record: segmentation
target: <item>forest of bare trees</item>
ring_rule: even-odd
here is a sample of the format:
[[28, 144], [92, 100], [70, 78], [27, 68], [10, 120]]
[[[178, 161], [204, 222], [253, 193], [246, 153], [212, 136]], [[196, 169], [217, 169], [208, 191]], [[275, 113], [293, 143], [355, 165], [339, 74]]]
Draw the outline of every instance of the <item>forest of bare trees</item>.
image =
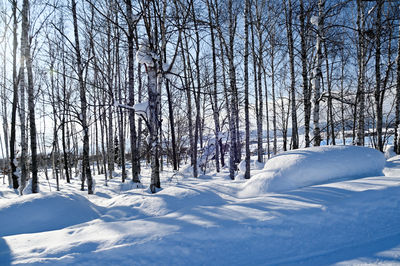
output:
[[262, 162], [282, 151], [312, 146], [353, 144], [373, 147], [383, 152], [390, 143], [400, 153], [400, 8], [399, 1], [286, 0], [282, 1], [252, 0], [28, 0], [5, 0], [0, 3], [0, 114], [3, 126], [0, 135], [1, 177], [12, 187], [21, 191], [30, 182], [34, 193], [38, 191], [38, 178], [57, 178], [57, 189], [73, 178], [81, 179], [81, 189], [93, 194], [93, 175], [103, 175], [106, 180], [114, 178], [115, 167], [122, 170], [121, 181], [141, 182], [141, 165], [151, 165], [150, 191], [154, 193], [161, 187], [160, 173], [166, 166], [178, 171], [183, 165], [191, 164], [194, 178], [209, 170], [218, 172], [229, 167], [229, 177], [234, 180], [240, 161], [246, 160], [245, 178], [250, 178], [250, 155]]

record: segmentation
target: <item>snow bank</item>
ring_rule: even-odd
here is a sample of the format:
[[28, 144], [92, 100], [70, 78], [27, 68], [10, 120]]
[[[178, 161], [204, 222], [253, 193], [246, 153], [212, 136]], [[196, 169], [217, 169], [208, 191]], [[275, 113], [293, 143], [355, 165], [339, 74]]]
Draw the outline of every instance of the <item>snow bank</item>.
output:
[[185, 166], [181, 168], [180, 168], [179, 172], [182, 176], [187, 177], [193, 177], [193, 167], [189, 164]]
[[[264, 165], [265, 164], [261, 162], [261, 163], [256, 160], [258, 159], [250, 159], [250, 169], [253, 170], [259, 170], [263, 169]], [[246, 162], [247, 161], [243, 160], [239, 163], [238, 167], [240, 172], [244, 174], [246, 170]]]
[[77, 194], [68, 194], [52, 192], [50, 193], [42, 193], [26, 195], [11, 199], [0, 201], [0, 236], [47, 231], [59, 229], [70, 226], [89, 221], [99, 217], [99, 214], [92, 203], [88, 199], [81, 195]]
[[370, 148], [354, 146], [323, 146], [294, 150], [280, 154], [269, 160], [266, 164], [262, 173], [257, 174], [244, 184], [243, 189], [239, 194], [240, 197], [247, 197], [256, 196], [268, 192], [280, 192], [323, 183], [330, 180], [337, 179], [342, 179], [359, 178], [363, 177], [381, 175], [386, 161], [384, 155], [380, 152]]
[[394, 150], [394, 146], [392, 145], [388, 145], [386, 148], [386, 149], [384, 154], [386, 159], [389, 159], [397, 155]]

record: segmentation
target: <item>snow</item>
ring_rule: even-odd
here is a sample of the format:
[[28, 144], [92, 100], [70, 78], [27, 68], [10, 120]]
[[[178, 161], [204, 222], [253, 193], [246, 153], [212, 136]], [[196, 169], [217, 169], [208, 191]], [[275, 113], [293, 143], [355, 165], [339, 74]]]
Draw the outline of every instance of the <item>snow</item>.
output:
[[144, 116], [144, 118], [148, 119], [150, 116], [149, 104], [146, 100], [145, 102], [138, 103], [133, 106], [133, 110], [134, 109], [136, 114]]
[[384, 155], [377, 150], [365, 147], [351, 146], [322, 146], [288, 151], [278, 155], [268, 161], [265, 166], [262, 172], [255, 175], [243, 186], [243, 190], [239, 193], [241, 197], [246, 197], [257, 196], [264, 193], [286, 191], [308, 186], [319, 184], [332, 180], [344, 178], [359, 178], [377, 175], [381, 175], [386, 161]]
[[154, 67], [154, 61], [153, 54], [149, 48], [147, 43], [144, 43], [140, 45], [138, 50], [136, 54], [136, 59], [140, 64], [144, 64], [148, 67]]
[[198, 165], [201, 167], [205, 167], [208, 161], [212, 159], [215, 154], [216, 151], [215, 146], [215, 139], [212, 139], [208, 140], [207, 144], [203, 149], [203, 150], [202, 154], [198, 160]]
[[385, 151], [384, 155], [386, 159], [389, 159], [397, 155], [394, 150], [394, 145], [388, 145], [385, 150]]
[[[265, 164], [261, 162], [258, 162], [257, 159], [253, 158], [254, 159], [250, 159], [250, 170], [259, 170], [263, 169], [263, 168]], [[246, 162], [247, 161], [243, 160], [239, 163], [238, 167], [239, 171], [243, 174], [245, 173], [246, 169]]]
[[[32, 179], [29, 179], [26, 183], [25, 187], [23, 188], [21, 185], [19, 188], [20, 194], [22, 189], [22, 195], [32, 194]], [[38, 192], [40, 192], [40, 186], [38, 186]], [[20, 181], [18, 181], [19, 183], [20, 185]]]
[[[145, 188], [136, 188], [132, 182], [121, 183], [120, 179], [113, 178], [104, 187], [104, 176], [94, 176], [97, 183], [95, 196], [79, 190], [80, 180], [73, 179], [71, 185], [60, 179], [62, 192], [54, 192], [55, 180], [50, 178], [51, 193], [44, 177], [40, 179], [41, 193], [21, 196], [14, 195], [6, 185], [0, 185], [0, 265], [186, 265], [359, 265], [371, 264], [394, 265], [400, 263], [400, 156], [395, 156], [388, 161], [383, 171], [385, 175], [364, 177], [366, 172], [358, 173], [347, 167], [351, 174], [342, 179], [286, 191], [262, 193], [255, 197], [237, 197], [245, 184], [244, 180], [228, 180], [228, 169], [223, 168], [221, 173], [211, 173], [209, 179], [196, 179], [188, 176], [176, 183], [167, 180], [175, 173], [168, 168], [161, 175], [162, 189], [156, 194], [149, 193], [147, 187], [150, 181], [150, 168], [143, 164], [141, 180]], [[365, 160], [369, 155], [379, 162], [382, 157], [370, 150], [354, 148], [339, 149], [312, 149], [309, 155], [301, 149], [296, 160], [298, 170], [310, 164], [299, 155], [312, 157], [317, 153], [323, 159], [318, 163], [326, 165], [333, 157], [343, 162], [351, 157], [355, 170], [361, 171], [359, 160]], [[337, 167], [326, 171], [336, 176], [343, 171]], [[191, 167], [183, 167], [181, 173], [190, 172]], [[273, 157], [259, 172], [267, 169]]]
[[171, 65], [168, 63], [163, 63], [162, 66], [162, 70], [165, 72], [167, 72], [169, 69]]
[[0, 203], [0, 217], [4, 218], [0, 220], [0, 236], [4, 236], [25, 233], [34, 233], [51, 230], [59, 229], [88, 221], [93, 219], [99, 217], [97, 212], [88, 199], [81, 195], [77, 194], [65, 194], [57, 192], [32, 194], [9, 199], [2, 199]]
[[317, 16], [312, 16], [310, 20], [311, 24], [316, 25], [314, 26], [318, 26], [319, 21], [319, 17]]

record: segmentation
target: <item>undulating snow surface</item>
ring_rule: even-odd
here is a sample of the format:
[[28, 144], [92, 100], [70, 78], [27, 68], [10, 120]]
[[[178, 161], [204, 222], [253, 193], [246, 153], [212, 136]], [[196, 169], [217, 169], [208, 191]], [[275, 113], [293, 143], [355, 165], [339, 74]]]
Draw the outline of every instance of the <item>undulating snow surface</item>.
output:
[[381, 175], [386, 161], [384, 155], [380, 152], [371, 148], [355, 146], [321, 146], [288, 151], [277, 155], [266, 163], [264, 169], [253, 177], [243, 186], [243, 190], [238, 193], [242, 197], [246, 197], [257, 196], [267, 192], [278, 192], [291, 190], [312, 185], [320, 184], [331, 180], [367, 177], [377, 175]]
[[10, 199], [2, 199], [0, 202], [0, 236], [4, 236], [25, 233], [34, 233], [51, 230], [60, 229], [92, 220], [99, 217], [99, 214], [91, 202], [85, 197], [76, 193], [71, 193], [65, 194], [61, 192], [46, 192], [39, 195], [30, 194], [21, 197], [17, 197]]
[[[326, 170], [336, 178], [341, 177], [349, 179], [274, 193], [261, 193], [254, 197], [237, 197], [244, 185], [244, 180], [229, 180], [228, 168], [219, 173], [209, 172], [206, 178], [191, 178], [188, 170], [176, 175], [170, 170], [162, 172], [162, 190], [153, 195], [148, 192], [149, 170], [144, 164], [142, 180], [145, 188], [138, 188], [132, 183], [120, 184], [120, 176], [110, 180], [106, 188], [102, 176], [95, 176], [97, 183], [95, 196], [79, 191], [80, 180], [74, 179], [70, 185], [61, 180], [61, 192], [54, 192], [55, 181], [50, 179], [51, 193], [46, 181], [42, 177], [41, 194], [18, 196], [4, 185], [0, 185], [0, 265], [196, 265], [369, 265], [381, 264], [391, 265], [400, 264], [400, 156], [390, 158], [383, 171], [385, 175], [359, 178], [373, 171], [358, 173], [347, 165], [350, 175], [359, 179], [346, 178], [340, 167], [332, 167]], [[354, 169], [363, 170], [356, 158], [368, 154], [381, 165], [381, 157], [368, 150], [348, 149], [334, 150], [338, 159], [352, 157]], [[326, 166], [335, 165], [325, 150], [313, 150], [325, 159], [318, 163]], [[309, 162], [299, 157], [297, 161], [298, 169]]]

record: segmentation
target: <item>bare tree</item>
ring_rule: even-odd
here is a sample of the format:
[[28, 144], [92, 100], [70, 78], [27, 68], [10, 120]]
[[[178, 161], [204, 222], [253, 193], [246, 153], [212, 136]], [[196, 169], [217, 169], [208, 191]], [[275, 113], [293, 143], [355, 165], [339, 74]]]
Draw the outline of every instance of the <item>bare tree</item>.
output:
[[11, 125], [10, 144], [10, 165], [12, 176], [13, 188], [18, 190], [19, 185], [18, 181], [17, 168], [15, 147], [16, 145], [16, 116], [18, 101], [18, 88], [17, 65], [16, 61], [17, 57], [17, 28], [18, 24], [17, 17], [17, 0], [12, 0], [13, 34], [13, 68], [12, 72], [13, 88], [12, 111]]
[[218, 100], [218, 96], [217, 73], [216, 50], [216, 45], [213, 18], [211, 8], [211, 0], [207, 0], [208, 15], [209, 21], [210, 32], [211, 44], [212, 53], [213, 71], [213, 88], [212, 99], [213, 105], [212, 103], [213, 114], [215, 129], [215, 149], [216, 147], [215, 155], [216, 171], [219, 172], [220, 170], [219, 154], [222, 153], [222, 142], [220, 139], [221, 132], [220, 131], [219, 113]]
[[292, 28], [292, 5], [291, 0], [287, 0], [287, 5], [285, 1], [286, 22], [288, 43], [289, 55], [290, 68], [291, 78], [290, 92], [291, 98], [291, 102], [292, 134], [292, 148], [296, 150], [299, 146], [298, 134], [297, 123], [296, 98], [295, 81], [294, 48], [294, 44]]
[[[400, 122], [400, 27], [399, 25], [398, 42], [398, 47], [396, 61], [396, 67], [397, 65], [396, 72], [396, 91], [395, 120], [395, 126], [394, 145], [395, 153], [400, 154], [400, 148], [399, 133], [398, 133]], [[400, 11], [400, 7], [399, 5], [399, 9]]]
[[321, 69], [322, 61], [322, 50], [323, 28], [323, 11], [325, 3], [325, 0], [319, 0], [318, 5], [318, 16], [313, 18], [313, 23], [317, 28], [316, 45], [315, 60], [315, 64], [313, 72], [313, 78], [312, 82], [314, 95], [313, 100], [314, 106], [313, 115], [314, 131], [313, 129], [314, 139], [314, 146], [320, 146], [321, 141], [320, 122], [320, 107], [321, 85], [322, 73]]
[[246, 154], [245, 157], [245, 161], [246, 169], [244, 177], [246, 179], [250, 179], [250, 139], [249, 116], [249, 72], [248, 74], [249, 68], [248, 64], [249, 50], [249, 39], [248, 34], [250, 5], [249, 0], [245, 0], [245, 19], [244, 26], [245, 40], [244, 63], [244, 79], [245, 93], [244, 91], [245, 97], [245, 135], [245, 150]]
[[71, 0], [72, 13], [73, 19], [74, 34], [75, 42], [75, 52], [77, 68], [77, 72], [79, 84], [80, 100], [81, 106], [80, 121], [83, 131], [83, 144], [82, 167], [82, 177], [81, 190], [84, 190], [84, 183], [87, 179], [88, 194], [93, 194], [93, 183], [92, 179], [90, 166], [89, 161], [89, 129], [87, 121], [87, 109], [86, 90], [84, 81], [83, 76], [83, 68], [80, 48], [78, 26], [76, 8], [76, 0]]
[[310, 147], [310, 132], [309, 134], [310, 129], [311, 109], [311, 93], [308, 85], [309, 81], [308, 79], [307, 62], [307, 51], [306, 38], [307, 32], [306, 21], [306, 16], [304, 6], [304, 1], [300, 0], [300, 26], [301, 48], [301, 52], [302, 72], [303, 84], [304, 118], [305, 142], [305, 147]]
[[365, 78], [365, 60], [366, 52], [364, 36], [365, 19], [364, 16], [364, 6], [362, 0], [357, 0], [357, 20], [358, 42], [358, 53], [357, 57], [358, 61], [358, 83], [356, 99], [357, 98], [355, 112], [356, 110], [357, 120], [356, 137], [355, 144], [360, 146], [364, 145], [365, 132], [365, 127], [364, 123], [365, 119], [364, 117], [365, 107], [365, 90], [364, 86]]
[[[128, 26], [128, 34], [127, 38], [128, 44], [128, 81], [129, 101], [129, 105], [133, 106], [135, 102], [134, 99], [135, 94], [134, 89], [134, 40], [135, 36], [134, 31], [134, 24], [132, 10], [132, 0], [125, 0]], [[136, 183], [140, 183], [139, 174], [140, 168], [138, 144], [135, 121], [135, 115], [134, 110], [129, 110], [130, 139], [131, 145], [131, 152], [132, 174], [132, 181]]]
[[377, 0], [377, 6], [375, 22], [375, 44], [376, 48], [375, 59], [375, 74], [376, 82], [374, 95], [376, 116], [377, 145], [377, 149], [383, 152], [383, 141], [382, 137], [383, 117], [383, 105], [384, 91], [381, 87], [381, 41], [382, 21], [382, 16], [383, 0]]

